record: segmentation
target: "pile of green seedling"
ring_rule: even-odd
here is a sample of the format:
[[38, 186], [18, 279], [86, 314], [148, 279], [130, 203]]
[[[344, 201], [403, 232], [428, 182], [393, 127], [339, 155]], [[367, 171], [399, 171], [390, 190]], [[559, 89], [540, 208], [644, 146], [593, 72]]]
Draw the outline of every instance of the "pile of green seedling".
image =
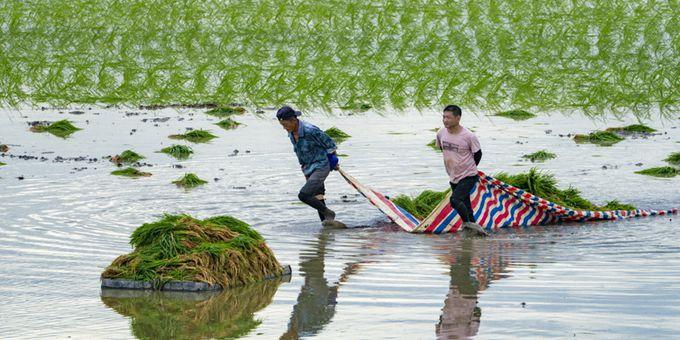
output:
[[[604, 206], [599, 206], [591, 202], [580, 196], [580, 191], [572, 187], [565, 189], [560, 189], [556, 187], [557, 182], [553, 175], [539, 170], [535, 168], [531, 168], [528, 172], [511, 175], [502, 172], [492, 176], [508, 184], [522, 189], [544, 199], [567, 208], [582, 210], [604, 211], [615, 210], [636, 210], [635, 206], [621, 203], [616, 200], [609, 201]], [[441, 192], [429, 190], [423, 191], [421, 194], [414, 198], [404, 195], [400, 195], [391, 199], [393, 202], [406, 210], [417, 218], [422, 219], [426, 217], [443, 200], [450, 189]]]
[[205, 130], [198, 130], [193, 130], [184, 134], [170, 135], [169, 138], [174, 139], [183, 139], [195, 143], [203, 143], [208, 142], [213, 139], [218, 137]]
[[521, 157], [528, 160], [530, 160], [532, 163], [537, 162], [542, 162], [547, 160], [556, 158], [556, 154], [546, 151], [548, 150], [541, 150], [530, 154], [526, 154]]
[[328, 136], [332, 138], [335, 143], [340, 144], [352, 136], [348, 134], [341, 130], [336, 127], [332, 127], [324, 131]]
[[511, 111], [507, 111], [501, 112], [496, 114], [496, 116], [499, 116], [507, 118], [518, 121], [530, 119], [535, 117], [536, 115], [531, 113], [524, 110], [509, 110]]
[[502, 107], [531, 108], [537, 110], [577, 110], [596, 117], [631, 110], [644, 119], [658, 108], [661, 115], [670, 116], [677, 111], [676, 70], [678, 47], [667, 40], [679, 34], [675, 6], [639, 0], [598, 2], [597, 9], [588, 1], [570, 2], [568, 6], [557, 6], [552, 2], [537, 2], [528, 7], [524, 2], [502, 1], [441, 1], [419, 0], [396, 2], [351, 1], [309, 2], [279, 0], [261, 1], [193, 1], [188, 3], [171, 0], [135, 2], [133, 11], [128, 3], [97, 0], [45, 1], [4, 0], [0, 6], [0, 16], [7, 24], [2, 35], [5, 48], [0, 56], [0, 77], [3, 81], [0, 104], [43, 103], [86, 103], [166, 105], [174, 103], [245, 103], [256, 106], [291, 103], [304, 108], [326, 108], [360, 104], [392, 109], [440, 107], [441, 103], [455, 103], [463, 107], [493, 110]]
[[188, 158], [193, 154], [193, 150], [189, 147], [184, 145], [174, 145], [167, 147], [160, 150], [161, 153], [165, 153], [172, 156], [177, 159], [179, 160], [183, 160]]
[[201, 179], [193, 173], [190, 173], [186, 174], [177, 180], [171, 183], [175, 184], [180, 187], [189, 188], [193, 188], [207, 183], [207, 181]]
[[145, 157], [131, 150], [124, 150], [121, 154], [111, 157], [110, 161], [119, 166], [124, 165], [128, 165], [136, 163], [140, 160], [145, 158]]
[[75, 132], [82, 129], [76, 127], [67, 120], [61, 120], [48, 125], [41, 125], [39, 124], [31, 127], [31, 131], [36, 132], [48, 132], [58, 137], [62, 138], [66, 138]]
[[6, 164], [7, 163], [0, 162], [0, 166], [5, 166]]
[[642, 134], [650, 134], [656, 132], [656, 130], [652, 128], [645, 125], [639, 124], [635, 124], [627, 126], [607, 128], [605, 131], [616, 133], [621, 135]]
[[241, 123], [235, 121], [230, 118], [226, 118], [215, 124], [222, 128], [226, 130], [237, 128]]
[[220, 285], [224, 288], [242, 285], [264, 280], [267, 276], [277, 276], [283, 274], [283, 268], [276, 259], [260, 234], [244, 222], [230, 216], [219, 216], [203, 220], [199, 220], [187, 215], [166, 215], [159, 221], [143, 224], [132, 233], [130, 243], [133, 247], [133, 251], [114, 260], [101, 275], [102, 278], [123, 279], [152, 282], [159, 288], [167, 281], [184, 281], [203, 282]]
[[680, 152], [674, 152], [669, 155], [664, 161], [668, 162], [672, 166], [655, 167], [642, 170], [635, 173], [640, 174], [656, 177], [665, 178], [671, 178], [680, 175]]
[[574, 135], [574, 140], [578, 143], [590, 143], [605, 146], [610, 146], [624, 140], [625, 136], [636, 135], [646, 135], [655, 132], [656, 130], [647, 126], [640, 124], [628, 125], [630, 126], [608, 128], [604, 131], [596, 131], [587, 135], [580, 134]]
[[152, 175], [152, 174], [147, 172], [143, 172], [137, 169], [130, 167], [124, 169], [112, 171], [111, 174], [114, 175], [120, 176], [137, 178], [138, 177], [148, 177]]

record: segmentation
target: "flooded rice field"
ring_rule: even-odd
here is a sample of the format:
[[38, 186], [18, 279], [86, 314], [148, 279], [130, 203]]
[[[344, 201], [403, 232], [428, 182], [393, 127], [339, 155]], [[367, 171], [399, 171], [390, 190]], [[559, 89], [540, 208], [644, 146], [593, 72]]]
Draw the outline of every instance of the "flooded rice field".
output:
[[[312, 209], [297, 202], [297, 193], [304, 180], [286, 134], [268, 109], [258, 117], [250, 114], [233, 118], [243, 125], [227, 131], [213, 124], [219, 122], [199, 109], [82, 108], [66, 109], [0, 110], [0, 143], [10, 147], [0, 158], [0, 219], [0, 338], [200, 338], [247, 337], [293, 339], [302, 337], [367, 339], [378, 338], [513, 338], [522, 337], [671, 338], [680, 333], [680, 223], [677, 215], [606, 222], [502, 230], [485, 239], [464, 237], [460, 234], [430, 235], [405, 233], [389, 221], [334, 172], [326, 183], [328, 203], [351, 228], [346, 230], [323, 229]], [[479, 170], [489, 173], [526, 171], [535, 165], [556, 175], [560, 187], [575, 186], [587, 199], [599, 204], [614, 199], [645, 209], [680, 208], [680, 177], [663, 179], [634, 173], [645, 168], [666, 165], [663, 159], [680, 149], [680, 121], [677, 116], [648, 124], [659, 133], [625, 140], [608, 147], [576, 143], [566, 135], [636, 123], [634, 118], [596, 122], [578, 115], [551, 114], [523, 121], [464, 111], [462, 124], [478, 134], [484, 154]], [[213, 294], [144, 293], [100, 290], [99, 275], [114, 258], [130, 251], [129, 236], [138, 225], [158, 219], [164, 213], [186, 213], [199, 218], [228, 214], [246, 221], [263, 235], [281, 263], [293, 266], [291, 277]], [[417, 194], [426, 189], [444, 190], [448, 183], [441, 156], [426, 145], [435, 137], [431, 129], [441, 125], [439, 112], [408, 112], [402, 114], [302, 115], [323, 130], [335, 126], [352, 136], [339, 146], [342, 168], [362, 182], [388, 195]], [[145, 156], [139, 169], [153, 175], [136, 179], [110, 175], [117, 168], [107, 158], [128, 149]], [[80, 129], [65, 140], [49, 133], [30, 133], [28, 122], [67, 119]], [[202, 144], [168, 139], [168, 135], [186, 133], [188, 128], [209, 130], [218, 137]], [[195, 153], [182, 161], [158, 151], [173, 144], [189, 145]], [[209, 182], [193, 189], [182, 189], [171, 182], [190, 172]], [[555, 159], [533, 164], [520, 156], [544, 149], [556, 154]]]

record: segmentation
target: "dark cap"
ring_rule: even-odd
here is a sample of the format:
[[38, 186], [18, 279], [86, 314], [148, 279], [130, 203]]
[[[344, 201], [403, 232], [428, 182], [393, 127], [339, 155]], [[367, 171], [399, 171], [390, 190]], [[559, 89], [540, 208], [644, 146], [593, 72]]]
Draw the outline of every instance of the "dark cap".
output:
[[293, 110], [294, 109], [289, 106], [283, 106], [277, 111], [276, 116], [277, 120], [282, 120], [291, 118], [296, 117], [301, 115], [301, 113], [302, 112]]

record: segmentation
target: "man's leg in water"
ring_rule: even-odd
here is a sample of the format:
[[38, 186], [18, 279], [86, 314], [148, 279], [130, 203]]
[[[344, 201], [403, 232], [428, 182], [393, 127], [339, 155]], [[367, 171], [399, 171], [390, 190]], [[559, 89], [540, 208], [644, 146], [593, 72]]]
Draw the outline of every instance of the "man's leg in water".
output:
[[320, 219], [323, 215], [323, 220], [330, 220], [334, 219], [334, 212], [327, 208], [324, 202], [318, 199], [316, 195], [323, 190], [325, 190], [324, 186], [324, 182], [331, 170], [327, 168], [325, 169], [318, 169], [308, 176], [306, 184], [301, 188], [298, 197], [300, 200], [313, 208], [320, 214]]
[[461, 179], [458, 184], [451, 183], [452, 193], [450, 201], [451, 201], [451, 206], [456, 209], [464, 223], [465, 222], [474, 222], [474, 215], [471, 207], [470, 192], [478, 180], [478, 176], [472, 176]]
[[[322, 202], [324, 206], [326, 206], [325, 201], [325, 185], [322, 185], [320, 190], [317, 192], [316, 197], [318, 199]], [[324, 216], [321, 212], [318, 212], [319, 217], [321, 221], [323, 221], [325, 217]]]

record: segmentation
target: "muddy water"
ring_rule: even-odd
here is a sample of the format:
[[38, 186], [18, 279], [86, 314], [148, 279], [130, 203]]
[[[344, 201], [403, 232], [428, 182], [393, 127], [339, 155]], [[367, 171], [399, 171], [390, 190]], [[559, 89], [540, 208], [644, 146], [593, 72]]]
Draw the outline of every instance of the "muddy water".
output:
[[[671, 338], [680, 332], [680, 249], [678, 216], [502, 231], [487, 239], [471, 239], [456, 235], [412, 235], [400, 231], [334, 173], [327, 182], [329, 203], [351, 230], [323, 230], [313, 212], [295, 199], [303, 178], [283, 130], [267, 111], [264, 118], [236, 117], [244, 126], [225, 132], [199, 110], [84, 109], [84, 114], [74, 115], [65, 110], [0, 111], [0, 143], [10, 145], [9, 154], [37, 156], [38, 160], [0, 157], [7, 165], [0, 168], [0, 338], [75, 338], [222, 337], [235, 336], [269, 338], [451, 338], [474, 336], [481, 338], [550, 337], [587, 337], [612, 338], [651, 336]], [[226, 213], [247, 221], [263, 234], [281, 262], [293, 266], [292, 278], [213, 295], [142, 294], [101, 291], [98, 274], [117, 256], [130, 250], [127, 238], [136, 227], [165, 213], [189, 213], [200, 218]], [[649, 124], [663, 133], [644, 139], [628, 139], [611, 147], [577, 145], [561, 135], [635, 122], [631, 120], [601, 122], [556, 114], [521, 122], [481, 115], [464, 115], [463, 124], [475, 130], [485, 151], [481, 169], [490, 173], [525, 171], [534, 165], [520, 159], [521, 155], [546, 148], [559, 157], [537, 166], [555, 173], [561, 186], [573, 185], [598, 204], [613, 198], [645, 208], [680, 207], [680, 179], [659, 179], [633, 174], [638, 169], [664, 165], [662, 159], [680, 148], [680, 124], [677, 118]], [[389, 195], [447, 187], [441, 156], [425, 146], [434, 136], [430, 129], [440, 125], [437, 112], [411, 113], [396, 115], [313, 116], [308, 119], [325, 129], [335, 125], [353, 136], [340, 145], [342, 167], [359, 180]], [[181, 163], [156, 151], [172, 143], [166, 135], [183, 132], [188, 128], [206, 128], [220, 137], [207, 144], [191, 144], [196, 155]], [[101, 158], [129, 148], [143, 154], [152, 177], [132, 180], [109, 175], [114, 166]], [[26, 121], [69, 119], [83, 129], [67, 139], [28, 132]], [[170, 183], [189, 171], [210, 182], [188, 192]], [[98, 158], [91, 161], [55, 161], [56, 156]]]

